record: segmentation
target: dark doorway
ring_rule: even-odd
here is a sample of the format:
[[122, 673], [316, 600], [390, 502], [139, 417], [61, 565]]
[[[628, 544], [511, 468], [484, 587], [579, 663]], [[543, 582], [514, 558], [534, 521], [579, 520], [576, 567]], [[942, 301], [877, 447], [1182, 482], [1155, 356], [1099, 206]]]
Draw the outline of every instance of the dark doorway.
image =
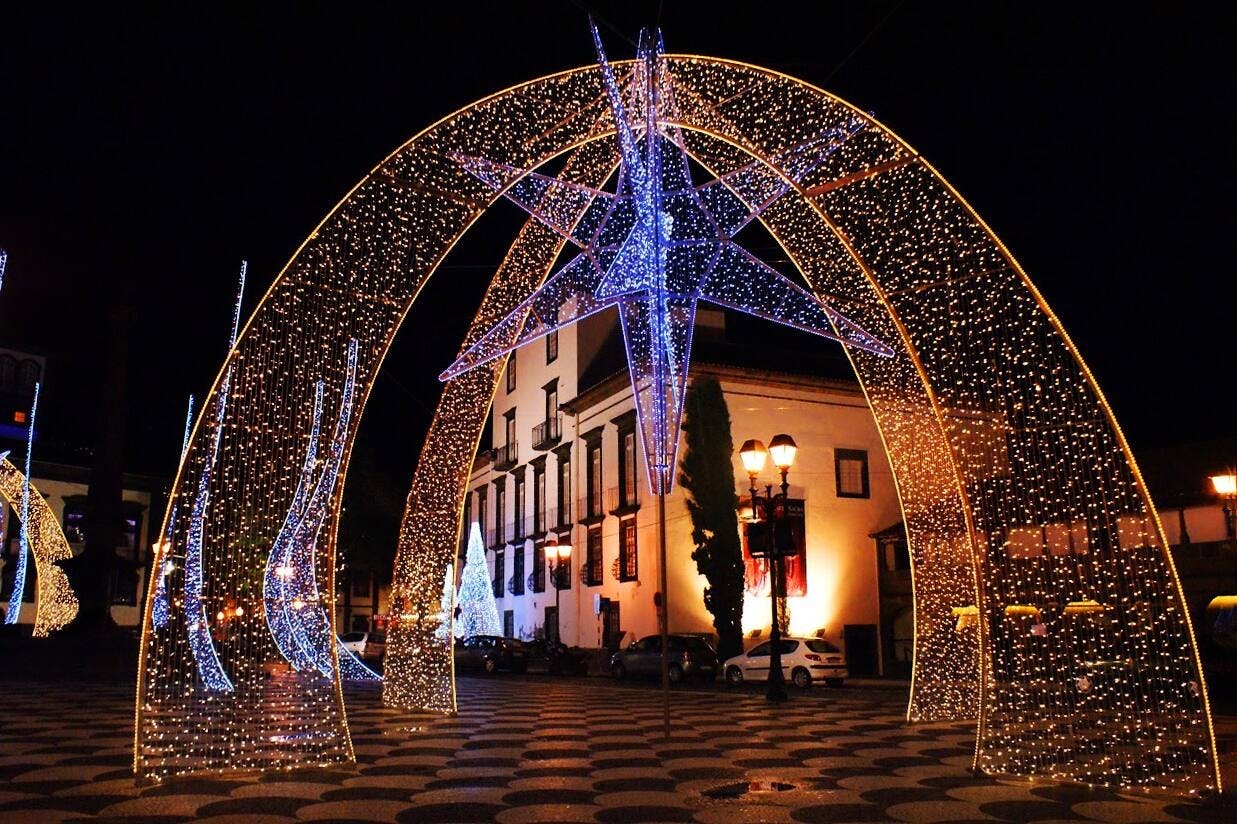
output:
[[611, 600], [606, 603], [603, 613], [603, 634], [602, 645], [604, 649], [611, 651], [617, 650], [623, 633], [620, 627], [620, 604], [615, 600]]
[[878, 673], [877, 637], [878, 633], [876, 625], [844, 625], [843, 636], [848, 670], [851, 677], [872, 677]]
[[544, 629], [544, 636], [546, 641], [555, 642], [559, 641], [558, 612], [557, 607], [552, 607], [546, 606], [544, 614], [545, 618]]

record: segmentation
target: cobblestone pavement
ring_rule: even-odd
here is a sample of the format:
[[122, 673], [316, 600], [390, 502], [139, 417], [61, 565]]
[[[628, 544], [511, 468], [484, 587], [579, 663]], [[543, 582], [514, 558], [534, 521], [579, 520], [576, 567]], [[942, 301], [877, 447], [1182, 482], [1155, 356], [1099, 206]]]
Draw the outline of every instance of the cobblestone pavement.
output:
[[350, 689], [347, 699], [359, 766], [354, 770], [314, 770], [232, 780], [182, 779], [138, 789], [131, 774], [132, 690], [120, 685], [6, 684], [0, 727], [0, 822], [74, 821], [176, 822], [190, 820], [268, 824], [301, 820], [435, 822], [770, 822], [863, 821], [949, 822], [985, 821], [1237, 821], [1232, 802], [1196, 802], [1049, 784], [1001, 780], [969, 774], [973, 733], [967, 724], [903, 725], [901, 691], [817, 689], [773, 710], [753, 691], [685, 690], [674, 693], [672, 739], [663, 741], [658, 696], [652, 685], [618, 685], [597, 679], [555, 680], [531, 677], [459, 680], [460, 714], [453, 718], [383, 709], [377, 688]]

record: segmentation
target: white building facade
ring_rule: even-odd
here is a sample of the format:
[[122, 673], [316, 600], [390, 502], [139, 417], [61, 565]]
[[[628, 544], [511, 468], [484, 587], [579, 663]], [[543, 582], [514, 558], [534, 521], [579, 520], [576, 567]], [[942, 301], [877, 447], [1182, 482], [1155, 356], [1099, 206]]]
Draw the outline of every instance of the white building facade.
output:
[[[657, 504], [650, 496], [631, 383], [622, 360], [614, 318], [600, 314], [513, 352], [494, 401], [492, 448], [475, 463], [464, 512], [465, 527], [478, 521], [486, 539], [495, 595], [506, 634], [525, 639], [558, 633], [566, 644], [588, 648], [612, 648], [657, 631], [658, 547]], [[878, 672], [881, 666], [877, 556], [871, 535], [900, 520], [900, 510], [890, 469], [868, 404], [853, 376], [834, 369], [831, 377], [770, 370], [726, 362], [724, 345], [716, 358], [708, 343], [725, 338], [726, 315], [701, 309], [697, 321], [692, 380], [708, 375], [719, 380], [731, 416], [735, 481], [741, 509], [748, 500], [748, 482], [736, 448], [749, 437], [768, 442], [776, 433], [789, 433], [799, 445], [788, 497], [803, 504], [803, 554], [793, 569], [788, 606], [792, 633], [825, 636], [848, 647], [860, 671]], [[712, 617], [703, 604], [706, 579], [696, 571], [685, 492], [677, 483], [666, 506], [668, 617], [671, 632], [713, 633]], [[770, 603], [758, 565], [749, 563], [743, 620], [745, 635], [767, 634], [771, 621]], [[546, 540], [573, 546], [556, 594], [552, 565], [545, 557]], [[771, 466], [760, 480], [762, 485], [779, 481]]]

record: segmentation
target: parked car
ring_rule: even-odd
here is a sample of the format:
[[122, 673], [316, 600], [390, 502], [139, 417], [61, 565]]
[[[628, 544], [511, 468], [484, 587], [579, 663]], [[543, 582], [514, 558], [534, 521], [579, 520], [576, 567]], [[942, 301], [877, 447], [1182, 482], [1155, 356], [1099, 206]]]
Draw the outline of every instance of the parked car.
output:
[[[801, 688], [807, 688], [817, 681], [823, 681], [827, 686], [840, 687], [848, 676], [847, 664], [842, 650], [829, 641], [821, 638], [791, 638], [781, 638], [780, 645], [783, 674], [786, 680]], [[770, 673], [771, 641], [764, 641], [742, 654], [726, 660], [723, 671], [727, 682], [736, 685], [746, 681], [767, 681]]]
[[365, 632], [349, 632], [340, 637], [342, 646], [357, 656], [363, 658], [383, 658], [385, 651], [385, 632]]
[[528, 663], [527, 650], [523, 642], [516, 639], [489, 635], [477, 635], [458, 640], [454, 647], [454, 660], [457, 671], [482, 671], [490, 675], [502, 670], [520, 673], [527, 670]]
[[[698, 636], [676, 634], [668, 636], [669, 665], [668, 672], [669, 680], [675, 684], [691, 678], [698, 678], [711, 681], [716, 678], [718, 670], [717, 654], [704, 638]], [[617, 679], [633, 676], [661, 676], [661, 635], [650, 635], [611, 655], [609, 663], [610, 672]]]
[[527, 667], [532, 671], [558, 675], [587, 675], [589, 665], [584, 655], [570, 649], [565, 645], [538, 639], [525, 644], [527, 655]]

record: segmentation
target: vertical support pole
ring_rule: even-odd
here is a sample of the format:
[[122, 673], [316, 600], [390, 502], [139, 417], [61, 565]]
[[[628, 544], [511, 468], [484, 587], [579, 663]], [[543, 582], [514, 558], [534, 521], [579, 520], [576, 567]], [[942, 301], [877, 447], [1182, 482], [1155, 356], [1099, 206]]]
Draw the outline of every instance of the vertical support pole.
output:
[[670, 736], [669, 654], [668, 643], [667, 553], [664, 467], [660, 467], [658, 474], [659, 483], [658, 494], [659, 562], [659, 579], [660, 601], [658, 611], [658, 619], [661, 644], [661, 672], [663, 707], [663, 735], [668, 741]]

